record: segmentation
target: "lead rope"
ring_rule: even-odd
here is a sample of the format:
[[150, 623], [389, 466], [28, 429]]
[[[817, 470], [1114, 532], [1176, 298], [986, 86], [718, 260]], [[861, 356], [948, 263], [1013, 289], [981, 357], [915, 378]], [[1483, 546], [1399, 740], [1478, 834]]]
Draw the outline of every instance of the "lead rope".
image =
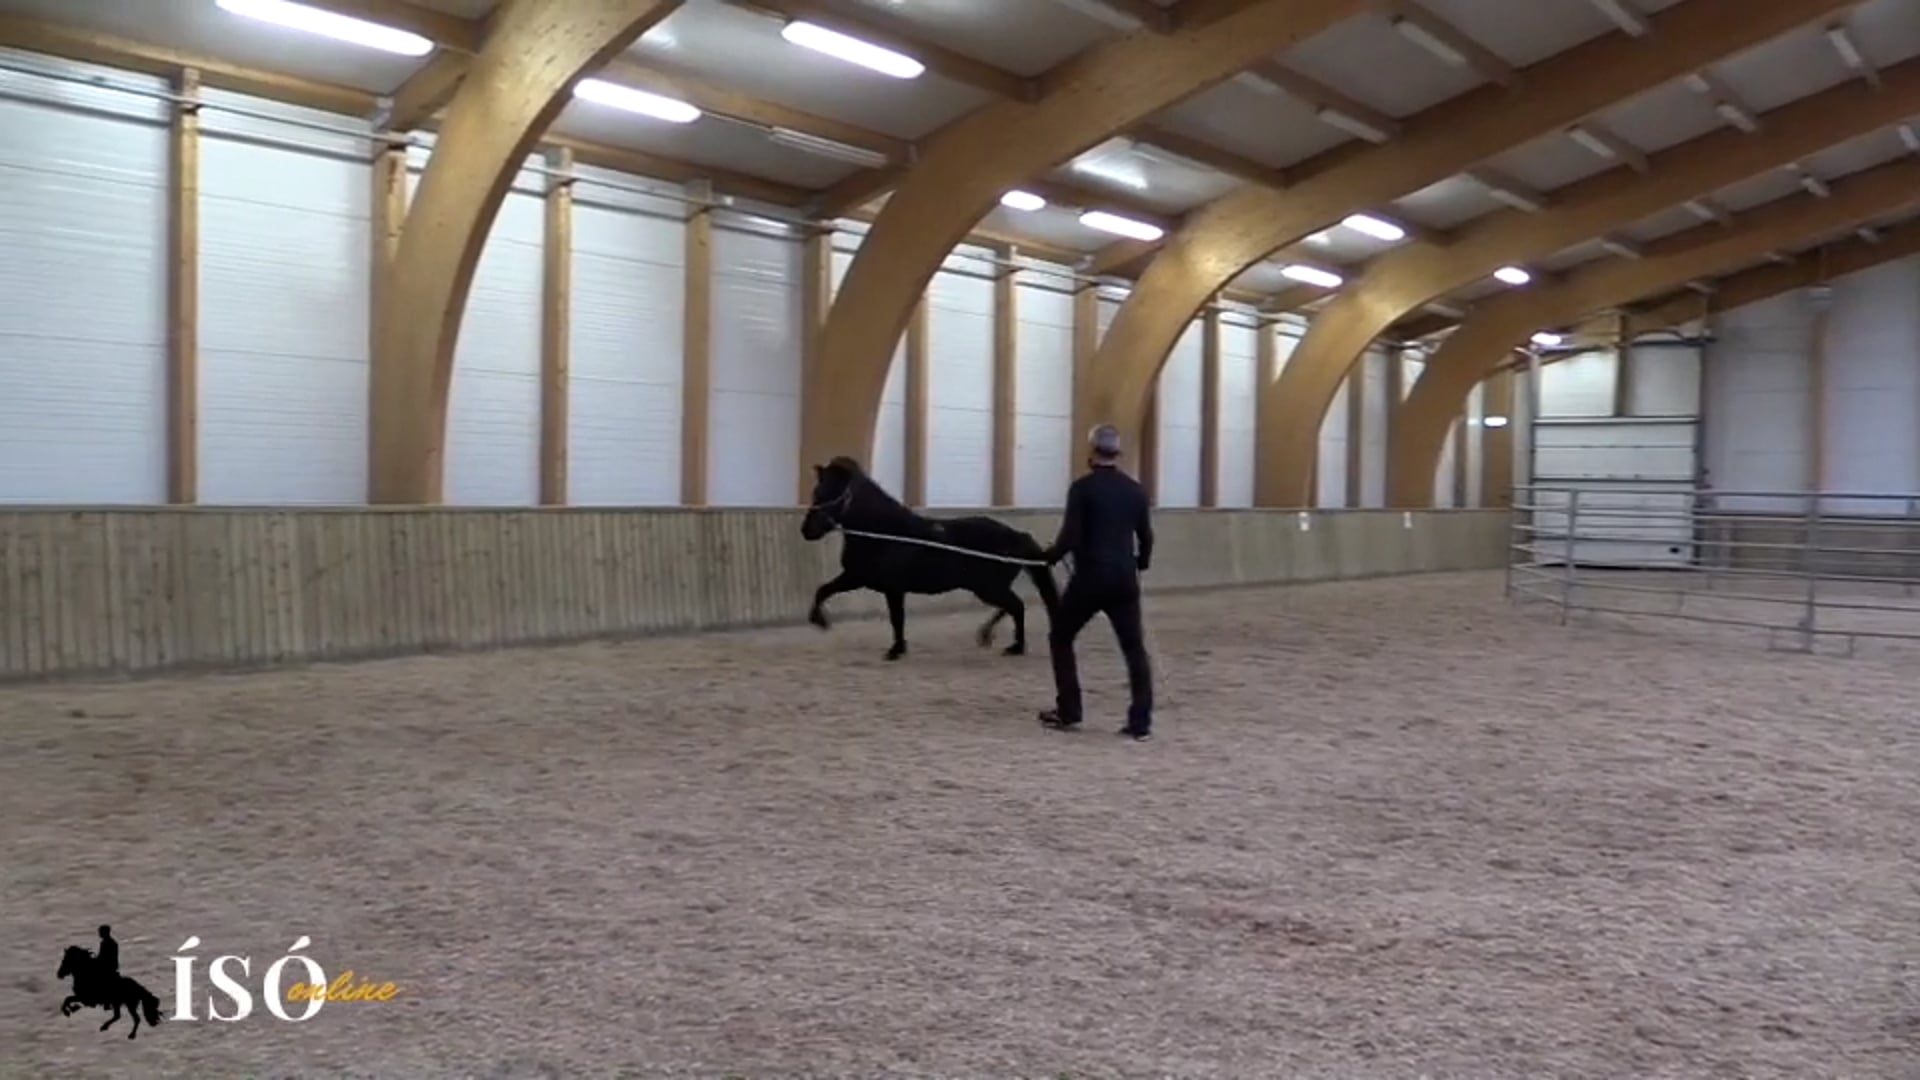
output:
[[[1027, 567], [1045, 567], [1049, 564], [1043, 559], [1026, 559], [1000, 555], [924, 539], [847, 528], [830, 512], [826, 515], [835, 529], [848, 536], [916, 545], [999, 563]], [[852, 494], [852, 487], [850, 483], [840, 496], [826, 502], [810, 505], [809, 511], [827, 511], [831, 509], [844, 509]]]

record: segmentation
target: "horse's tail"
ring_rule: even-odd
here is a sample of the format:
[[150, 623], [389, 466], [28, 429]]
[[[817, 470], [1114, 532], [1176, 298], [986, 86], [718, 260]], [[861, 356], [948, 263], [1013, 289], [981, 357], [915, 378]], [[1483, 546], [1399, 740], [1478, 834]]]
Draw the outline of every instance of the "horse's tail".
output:
[[160, 1003], [157, 997], [136, 983], [137, 996], [146, 1021], [151, 1026], [156, 1026], [161, 1023], [162, 1019], [159, 1009]]

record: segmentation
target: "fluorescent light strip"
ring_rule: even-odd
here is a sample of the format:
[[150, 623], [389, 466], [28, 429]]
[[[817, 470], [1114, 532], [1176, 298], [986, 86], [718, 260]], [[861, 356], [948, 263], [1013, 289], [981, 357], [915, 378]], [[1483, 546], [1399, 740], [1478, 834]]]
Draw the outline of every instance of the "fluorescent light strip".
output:
[[822, 156], [833, 158], [870, 168], [879, 168], [891, 163], [887, 155], [862, 147], [855, 146], [808, 133], [777, 126], [769, 129], [770, 141]]
[[1827, 29], [1826, 33], [1829, 40], [1846, 65], [1852, 70], [1861, 71], [1866, 68], [1864, 58], [1844, 26], [1836, 25]]
[[1002, 206], [1021, 212], [1033, 212], [1045, 207], [1048, 203], [1043, 197], [1023, 190], [1012, 190], [1003, 194], [999, 201]]
[[1819, 198], [1828, 198], [1831, 194], [1830, 188], [1824, 180], [1811, 174], [1802, 173], [1799, 178], [1801, 186], [1810, 194]]
[[360, 46], [405, 56], [417, 57], [428, 55], [436, 48], [432, 41], [417, 34], [372, 22], [284, 0], [217, 0], [217, 7], [230, 13]]
[[1130, 239], [1149, 243], [1159, 240], [1165, 233], [1159, 226], [1099, 210], [1083, 212], [1078, 221], [1084, 226]]
[[1548, 331], [1541, 331], [1533, 334], [1530, 339], [1533, 345], [1550, 348], [1561, 345], [1564, 339], [1562, 335]]
[[1576, 126], [1567, 131], [1567, 135], [1574, 141], [1597, 156], [1608, 159], [1615, 159], [1617, 155], [1613, 147], [1586, 128]]
[[1404, 17], [1393, 17], [1392, 27], [1406, 38], [1452, 66], [1464, 68], [1469, 66], [1467, 58], [1459, 51], [1424, 27]]
[[1878, 230], [1870, 226], [1863, 226], [1856, 231], [1857, 236], [1864, 241], [1870, 244], [1877, 244], [1881, 241], [1881, 236]]
[[1759, 130], [1758, 122], [1740, 106], [1730, 102], [1722, 101], [1715, 106], [1716, 113], [1734, 127], [1745, 133], [1752, 134]]
[[1322, 108], [1315, 114], [1322, 122], [1373, 143], [1383, 144], [1391, 140], [1391, 133], [1348, 114], [1332, 108]]
[[1483, 427], [1499, 429], [1507, 427], [1509, 423], [1509, 418], [1501, 415], [1491, 415], [1483, 418], [1481, 422]]
[[1912, 125], [1904, 123], [1899, 125], [1898, 132], [1903, 143], [1909, 151], [1920, 152], [1920, 132], [1916, 132]]
[[1396, 242], [1405, 238], [1406, 234], [1405, 229], [1391, 222], [1365, 214], [1357, 213], [1345, 218], [1342, 223], [1346, 227], [1379, 240], [1390, 242]]
[[1520, 286], [1528, 284], [1532, 279], [1531, 273], [1522, 268], [1514, 266], [1505, 266], [1496, 270], [1493, 275], [1498, 280], [1506, 284], [1514, 286]]
[[689, 123], [703, 115], [701, 110], [690, 104], [672, 98], [590, 77], [581, 81], [575, 87], [573, 93], [578, 99], [677, 124]]
[[1698, 200], [1689, 200], [1683, 204], [1684, 208], [1697, 217], [1704, 221], [1718, 221], [1718, 215], [1708, 206]]
[[789, 42], [855, 65], [895, 78], [904, 79], [918, 78], [925, 70], [925, 65], [912, 57], [803, 20], [797, 20], [784, 25], [781, 36]]
[[1303, 264], [1289, 264], [1281, 268], [1280, 273], [1289, 279], [1326, 289], [1337, 289], [1344, 282], [1344, 278], [1337, 274], [1315, 267]]
[[1610, 253], [1620, 257], [1638, 259], [1644, 257], [1644, 253], [1636, 247], [1622, 240], [1611, 237], [1604, 237], [1599, 240], [1600, 246]]
[[1593, 5], [1597, 8], [1627, 34], [1636, 37], [1646, 36], [1650, 28], [1644, 16], [1626, 5], [1624, 0], [1592, 0]]
[[1696, 93], [1707, 94], [1712, 93], [1712, 87], [1703, 74], [1695, 73], [1687, 76], [1684, 81], [1686, 85]]
[[1491, 186], [1487, 188], [1489, 196], [1497, 201], [1516, 209], [1533, 213], [1541, 212], [1544, 208], [1544, 203], [1524, 193], [1497, 186]]

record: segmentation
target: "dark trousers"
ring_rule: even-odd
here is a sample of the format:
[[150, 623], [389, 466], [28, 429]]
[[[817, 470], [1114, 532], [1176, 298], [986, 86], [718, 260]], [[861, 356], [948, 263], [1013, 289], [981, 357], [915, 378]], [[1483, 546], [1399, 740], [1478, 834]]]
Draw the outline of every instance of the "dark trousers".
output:
[[1056, 687], [1056, 707], [1062, 720], [1072, 723], [1082, 719], [1082, 696], [1073, 641], [1095, 614], [1104, 614], [1112, 627], [1126, 662], [1130, 691], [1128, 728], [1142, 733], [1150, 729], [1153, 704], [1150, 662], [1143, 643], [1140, 596], [1137, 581], [1107, 583], [1077, 576], [1068, 583], [1050, 628], [1049, 640]]

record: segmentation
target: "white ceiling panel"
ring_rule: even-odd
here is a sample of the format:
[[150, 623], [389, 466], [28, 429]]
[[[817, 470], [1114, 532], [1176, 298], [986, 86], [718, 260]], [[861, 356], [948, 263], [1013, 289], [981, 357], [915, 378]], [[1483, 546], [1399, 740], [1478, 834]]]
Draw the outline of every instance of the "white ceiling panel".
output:
[[981, 223], [981, 228], [1048, 246], [1090, 253], [1116, 240], [1114, 236], [1081, 226], [1077, 220], [1077, 213], [1049, 207], [1034, 212], [1022, 212], [996, 207]]
[[1395, 200], [1396, 211], [1414, 222], [1436, 229], [1450, 230], [1470, 220], [1506, 207], [1492, 198], [1480, 184], [1463, 176], [1454, 176]]
[[1489, 165], [1538, 191], [1549, 192], [1619, 166], [1616, 162], [1599, 156], [1564, 134], [1556, 133], [1533, 141], [1490, 160]]
[[0, 9], [9, 13], [38, 16], [60, 23], [108, 32], [143, 42], [203, 54], [230, 62], [381, 93], [390, 91], [418, 68], [422, 61], [339, 42], [225, 12], [209, 0], [175, 0], [134, 3], [124, 0], [5, 0]]
[[1674, 81], [1617, 104], [1597, 116], [1598, 120], [1631, 144], [1651, 153], [1687, 142], [1727, 126], [1708, 100], [1689, 89], [1682, 82]]
[[1646, 243], [1692, 228], [1702, 226], [1704, 222], [1696, 215], [1683, 206], [1674, 207], [1636, 223], [1623, 231], [1624, 235], [1635, 242]]
[[1116, 137], [1096, 146], [1055, 171], [1055, 177], [1097, 190], [1111, 190], [1124, 198], [1145, 201], [1169, 214], [1179, 214], [1220, 197], [1243, 185], [1234, 179], [1135, 140]]
[[1229, 286], [1235, 289], [1261, 294], [1273, 294], [1300, 284], [1282, 274], [1280, 266], [1272, 262], [1260, 262], [1234, 279]]
[[419, 6], [465, 18], [476, 19], [483, 17], [497, 6], [496, 0], [410, 0]]
[[1909, 152], [1895, 130], [1887, 129], [1835, 145], [1809, 158], [1805, 164], [1812, 172], [1829, 179], [1853, 173], [1898, 159]]
[[1277, 167], [1296, 164], [1354, 139], [1351, 135], [1318, 121], [1312, 108], [1287, 95], [1248, 86], [1245, 82], [1230, 80], [1157, 115], [1153, 123], [1170, 131], [1203, 140], [1266, 165]]
[[1489, 3], [1485, 0], [1418, 0], [1420, 5], [1440, 17], [1516, 68], [1530, 66], [1589, 40], [1618, 30], [1589, 0], [1526, 0], [1522, 3]]
[[1854, 8], [1844, 21], [1854, 42], [1868, 60], [1880, 66], [1888, 66], [1920, 55], [1920, 5], [1908, 0], [1871, 0]]
[[1779, 38], [1735, 56], [1715, 66], [1714, 70], [1746, 107], [1764, 113], [1794, 99], [1832, 87], [1852, 77], [1820, 27], [1816, 25]]
[[1775, 169], [1719, 190], [1712, 195], [1713, 201], [1732, 214], [1738, 215], [1777, 200], [1805, 193], [1797, 174], [1786, 169]]
[[1482, 81], [1475, 72], [1450, 65], [1392, 29], [1385, 16], [1370, 13], [1336, 24], [1288, 51], [1282, 58], [1288, 66], [1342, 91], [1362, 103], [1396, 117], [1408, 117], [1472, 89]]
[[1552, 273], [1562, 273], [1599, 259], [1618, 257], [1601, 245], [1600, 241], [1592, 240], [1559, 251], [1535, 264], [1536, 269]]
[[905, 139], [916, 139], [990, 100], [983, 92], [947, 81], [931, 72], [912, 80], [895, 79], [788, 42], [780, 36], [781, 21], [723, 3], [688, 4], [648, 32], [630, 53], [638, 62], [657, 61], [667, 69], [693, 73], [738, 91]]
[[848, 0], [844, 10], [856, 17], [864, 11], [888, 22], [910, 27], [917, 35], [948, 49], [1021, 75], [1037, 76], [1088, 47], [1114, 36], [1118, 32], [1054, 0]]
[[855, 165], [818, 156], [771, 141], [756, 128], [709, 116], [684, 125], [656, 121], [586, 102], [576, 101], [568, 105], [555, 125], [555, 131], [587, 140], [711, 166], [806, 188], [825, 188], [854, 171]]

